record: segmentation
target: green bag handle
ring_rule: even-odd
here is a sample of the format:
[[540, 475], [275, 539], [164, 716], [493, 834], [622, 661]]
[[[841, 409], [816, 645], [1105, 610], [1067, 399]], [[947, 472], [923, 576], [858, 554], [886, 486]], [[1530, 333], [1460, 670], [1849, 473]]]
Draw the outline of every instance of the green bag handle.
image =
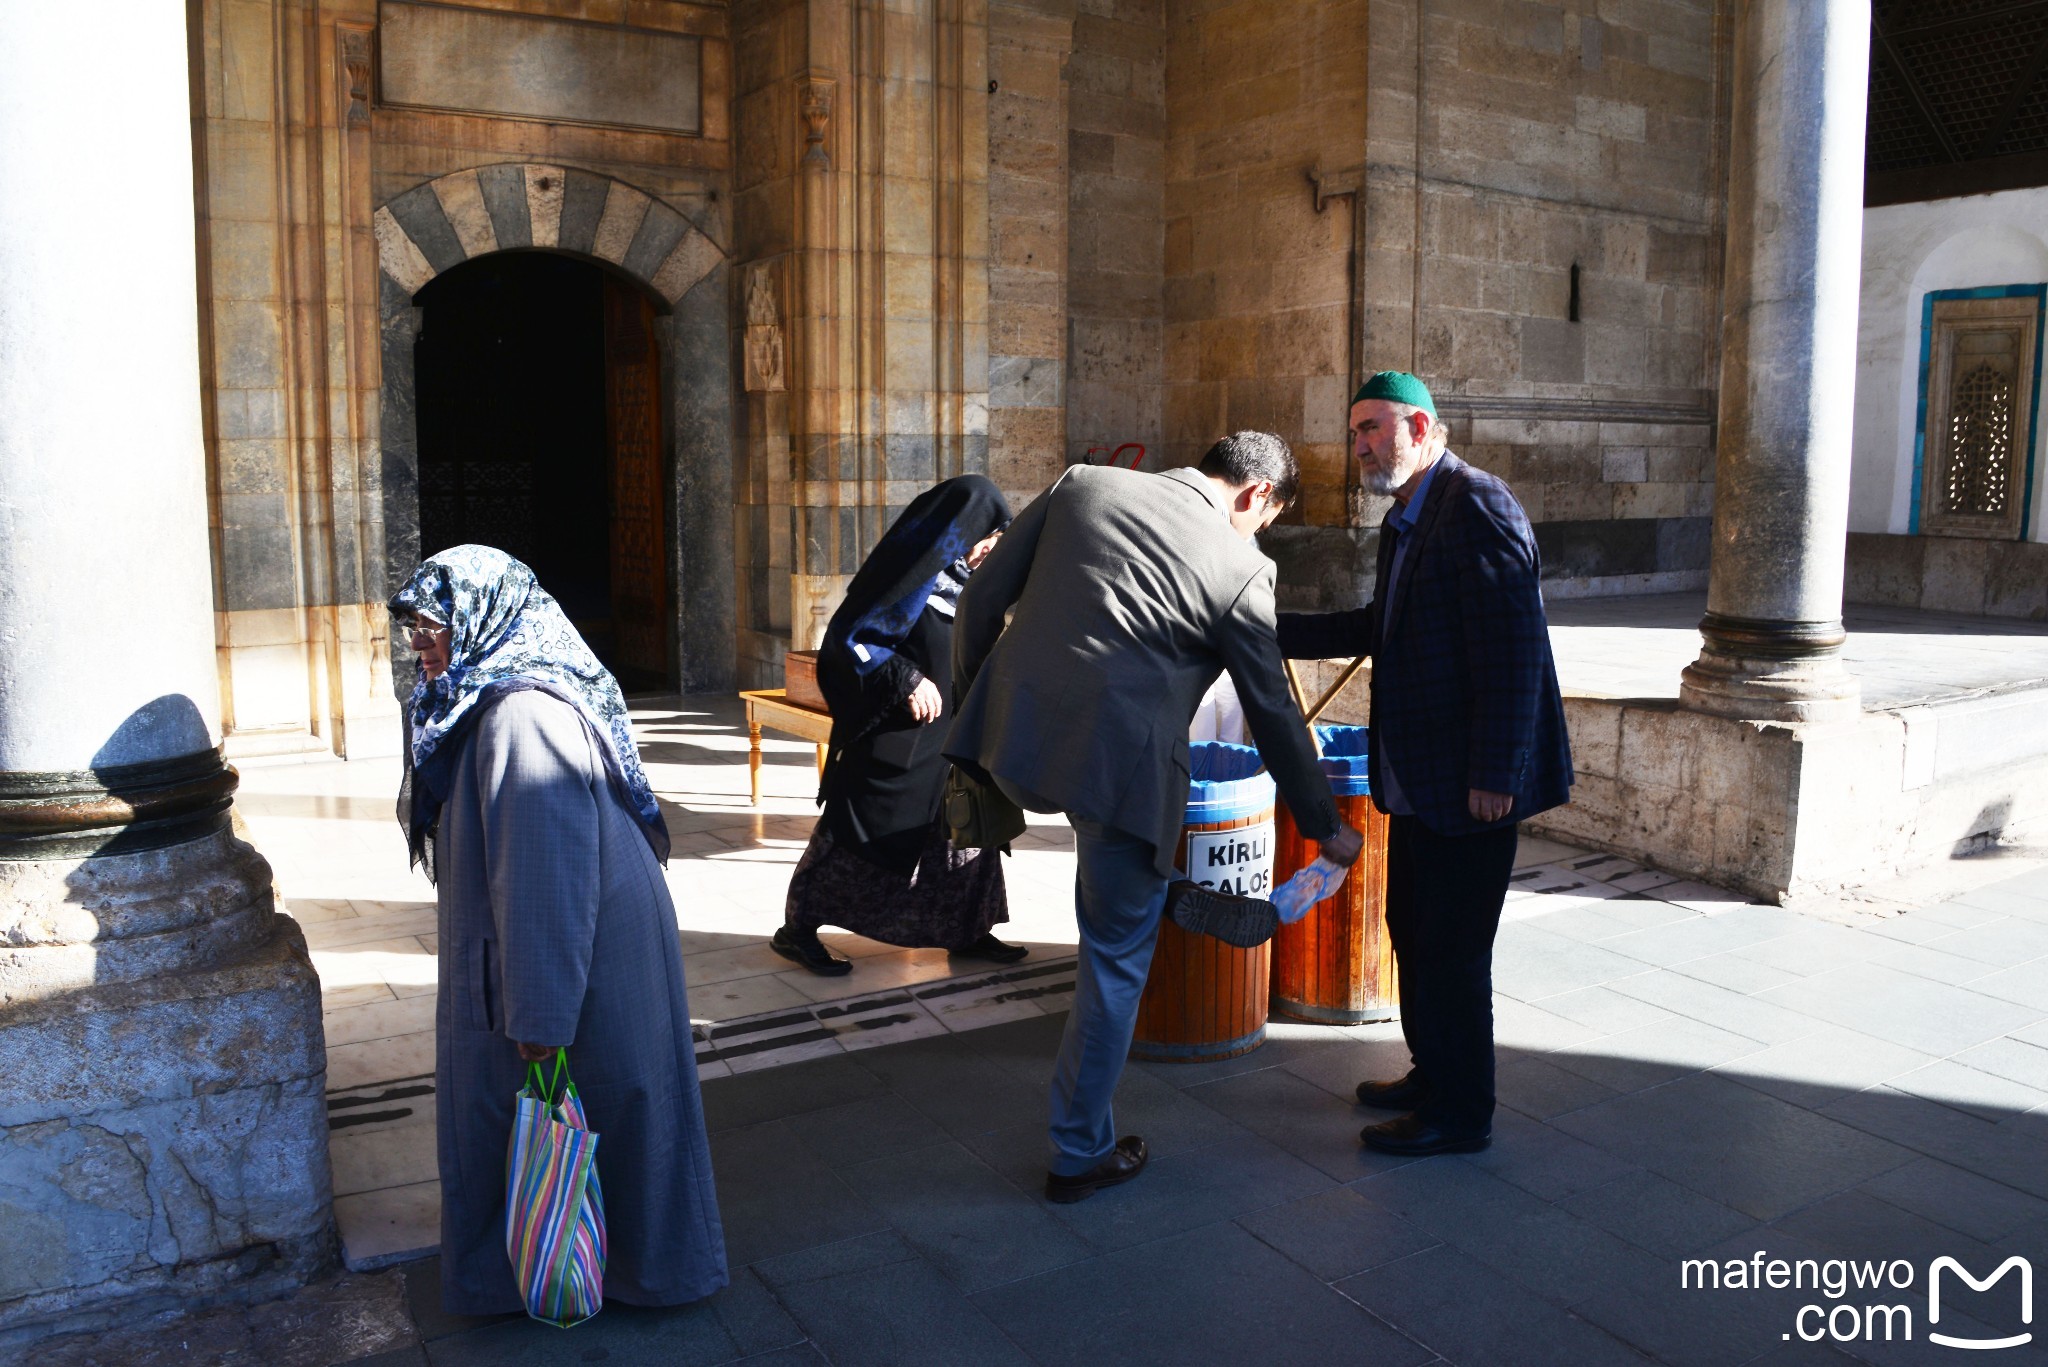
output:
[[544, 1078], [539, 1060], [529, 1064], [528, 1087], [550, 1108], [559, 1105], [562, 1098], [577, 1097], [578, 1090], [568, 1073], [565, 1047], [559, 1047], [555, 1052], [555, 1066], [551, 1080]]

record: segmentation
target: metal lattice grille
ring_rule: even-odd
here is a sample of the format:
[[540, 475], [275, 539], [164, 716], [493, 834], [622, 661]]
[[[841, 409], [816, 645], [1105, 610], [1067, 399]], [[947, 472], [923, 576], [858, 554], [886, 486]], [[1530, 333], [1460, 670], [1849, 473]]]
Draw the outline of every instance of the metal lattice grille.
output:
[[2013, 422], [2013, 387], [2010, 377], [1986, 360], [1958, 378], [1952, 393], [1947, 467], [1943, 479], [1943, 512], [1965, 515], [2003, 516], [2007, 511], [2010, 492], [2008, 484]]
[[1872, 169], [1889, 170], [1919, 167], [1946, 161], [1946, 155], [1934, 133], [1917, 114], [1906, 86], [1887, 62], [1874, 62], [1871, 71], [1865, 165]]

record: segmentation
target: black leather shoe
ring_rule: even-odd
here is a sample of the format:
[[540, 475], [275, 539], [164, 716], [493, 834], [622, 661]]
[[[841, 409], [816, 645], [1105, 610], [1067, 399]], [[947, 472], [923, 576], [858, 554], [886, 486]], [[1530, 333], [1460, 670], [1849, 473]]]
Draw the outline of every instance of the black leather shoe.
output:
[[1189, 880], [1176, 880], [1169, 887], [1165, 913], [1184, 930], [1213, 937], [1240, 948], [1254, 948], [1269, 941], [1277, 931], [1279, 919], [1273, 904], [1267, 900], [1226, 893], [1204, 887]]
[[1359, 1136], [1366, 1147], [1396, 1156], [1419, 1157], [1441, 1154], [1478, 1152], [1490, 1146], [1490, 1133], [1468, 1134], [1451, 1133], [1417, 1119], [1416, 1115], [1410, 1114], [1364, 1128]]
[[1044, 1196], [1051, 1202], [1065, 1204], [1084, 1200], [1100, 1189], [1127, 1182], [1141, 1173], [1148, 1162], [1148, 1151], [1142, 1138], [1132, 1135], [1119, 1140], [1111, 1154], [1086, 1173], [1070, 1176], [1047, 1173]]
[[1430, 1095], [1430, 1089], [1412, 1069], [1406, 1076], [1392, 1081], [1363, 1081], [1356, 1085], [1357, 1104], [1377, 1109], [1399, 1111], [1412, 1111]]
[[794, 933], [785, 925], [776, 930], [770, 941], [770, 947], [781, 956], [795, 961], [820, 976], [843, 976], [850, 973], [852, 966], [849, 960], [830, 951], [814, 933], [807, 936]]
[[950, 950], [949, 954], [953, 957], [984, 960], [998, 964], [1010, 964], [1023, 960], [1030, 952], [1027, 947], [1008, 944], [1000, 940], [991, 933], [984, 933], [980, 938], [968, 945]]

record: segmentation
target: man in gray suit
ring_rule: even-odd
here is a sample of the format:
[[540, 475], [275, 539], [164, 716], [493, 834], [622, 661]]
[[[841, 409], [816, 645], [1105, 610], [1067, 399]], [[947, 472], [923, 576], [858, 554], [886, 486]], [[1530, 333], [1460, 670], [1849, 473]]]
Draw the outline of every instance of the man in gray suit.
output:
[[[1303, 832], [1339, 863], [1355, 861], [1362, 837], [1342, 822], [1285, 679], [1275, 633], [1274, 567], [1250, 542], [1297, 494], [1298, 470], [1288, 445], [1271, 434], [1244, 431], [1217, 442], [1198, 467], [1153, 474], [1103, 467], [1074, 466], [1019, 516], [958, 598], [953, 677], [961, 704], [945, 752], [1030, 810], [1066, 812], [1076, 833], [1080, 952], [1075, 995], [1051, 1088], [1049, 1199], [1069, 1203], [1137, 1175], [1147, 1160], [1142, 1138], [1115, 1138], [1110, 1101], [1129, 1048], [1160, 917], [1166, 907], [1189, 785], [1188, 729], [1200, 700], [1222, 669], [1229, 669], [1257, 744]], [[1175, 883], [1175, 897], [1200, 904], [1205, 915], [1176, 916], [1185, 925], [1217, 932], [1233, 919], [1266, 922], [1252, 943], [1272, 934], [1272, 907]]]

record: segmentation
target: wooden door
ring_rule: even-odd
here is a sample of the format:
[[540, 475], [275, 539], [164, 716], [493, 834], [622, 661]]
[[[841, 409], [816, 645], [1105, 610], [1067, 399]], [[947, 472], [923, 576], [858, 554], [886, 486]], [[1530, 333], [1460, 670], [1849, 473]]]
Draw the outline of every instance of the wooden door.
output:
[[607, 278], [605, 284], [605, 365], [610, 488], [610, 556], [614, 668], [627, 687], [667, 687], [673, 680], [666, 518], [667, 463], [664, 456], [659, 357], [654, 335], [652, 303], [632, 286]]
[[2030, 494], [2026, 481], [2036, 360], [2038, 301], [2030, 295], [2000, 298], [1935, 300], [1932, 309], [1927, 404], [1919, 530], [1925, 534], [2016, 540], [2022, 533], [2024, 507]]

